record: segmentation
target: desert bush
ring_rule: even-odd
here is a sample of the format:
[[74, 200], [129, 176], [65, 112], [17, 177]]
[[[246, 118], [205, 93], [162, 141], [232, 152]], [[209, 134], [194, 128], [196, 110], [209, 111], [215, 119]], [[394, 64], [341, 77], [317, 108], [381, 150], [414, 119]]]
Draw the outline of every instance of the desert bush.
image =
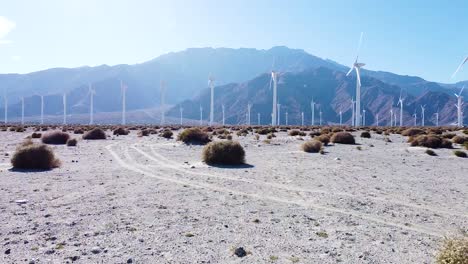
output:
[[149, 136], [150, 132], [150, 130], [146, 129], [142, 129], [143, 130], [139, 130], [137, 133], [137, 135], [138, 137]]
[[61, 131], [52, 131], [45, 133], [42, 137], [42, 143], [48, 144], [52, 144], [57, 145], [66, 144], [67, 140], [70, 138], [69, 134]]
[[165, 130], [161, 132], [160, 135], [162, 137], [168, 139], [172, 138], [173, 134], [174, 133], [170, 130]]
[[463, 145], [466, 150], [468, 150], [468, 141], [465, 141], [465, 143]]
[[371, 136], [370, 132], [366, 131], [363, 131], [360, 136], [362, 138], [371, 138]]
[[307, 141], [303, 143], [301, 147], [304, 152], [313, 153], [318, 153], [322, 148], [322, 142], [321, 142], [317, 140], [310, 140], [312, 141]]
[[95, 128], [83, 134], [82, 138], [88, 140], [99, 140], [106, 139], [106, 134], [103, 129], [97, 128]]
[[453, 152], [455, 156], [463, 158], [466, 158], [468, 156], [466, 152], [460, 150], [456, 150]]
[[25, 128], [20, 126], [15, 128], [15, 132], [24, 132], [25, 130]]
[[443, 133], [442, 138], [451, 139], [457, 135], [453, 133], [446, 133], [448, 134], [444, 134]]
[[74, 134], [84, 134], [84, 130], [81, 128], [77, 128], [74, 130]]
[[41, 138], [42, 134], [40, 133], [38, 133], [34, 132], [33, 134], [32, 132], [31, 138]]
[[113, 131], [113, 135], [127, 135], [131, 132], [130, 131], [122, 127], [119, 127]]
[[329, 144], [330, 140], [330, 136], [327, 134], [323, 134], [321, 135], [313, 138], [318, 141], [319, 141], [324, 144], [323, 145], [327, 146]]
[[423, 129], [417, 128], [409, 128], [407, 129], [402, 131], [401, 134], [403, 136], [415, 136], [423, 134], [425, 134], [425, 131]]
[[237, 165], [245, 163], [245, 152], [242, 146], [238, 142], [232, 141], [219, 141], [217, 142], [212, 142], [205, 146], [203, 150], [202, 157], [204, 162], [208, 164], [229, 165]]
[[179, 133], [177, 140], [183, 142], [187, 144], [205, 144], [211, 141], [210, 137], [207, 133], [202, 131], [198, 128], [186, 128], [188, 129], [184, 129], [181, 133]]
[[436, 264], [468, 264], [468, 235], [463, 237], [453, 238], [446, 238], [444, 241], [442, 246], [436, 256]]
[[331, 142], [335, 143], [344, 144], [355, 144], [355, 140], [353, 135], [351, 133], [347, 132], [336, 132], [338, 133], [334, 133], [331, 138]]
[[431, 156], [437, 156], [437, 154], [431, 149], [426, 149], [425, 153]]
[[452, 142], [458, 144], [462, 144], [460, 145], [464, 144], [464, 142], [468, 141], [468, 138], [467, 138], [463, 136], [455, 136], [452, 138]]
[[226, 138], [228, 140], [232, 140], [232, 135], [227, 135]]
[[418, 146], [430, 148], [451, 148], [452, 144], [450, 140], [440, 138], [439, 136], [433, 135], [420, 135], [418, 136], [413, 138], [412, 137], [410, 142], [411, 146]]
[[42, 144], [37, 144], [30, 142], [25, 142], [18, 147], [12, 157], [11, 162], [12, 166], [17, 169], [32, 169], [47, 170], [61, 166], [60, 165], [60, 160], [56, 159], [53, 151], [49, 146]]
[[303, 132], [298, 130], [292, 130], [288, 132], [289, 136], [304, 136], [307, 134]]
[[77, 139], [73, 138], [69, 139], [68, 139], [66, 143], [67, 146], [76, 146], [77, 144]]

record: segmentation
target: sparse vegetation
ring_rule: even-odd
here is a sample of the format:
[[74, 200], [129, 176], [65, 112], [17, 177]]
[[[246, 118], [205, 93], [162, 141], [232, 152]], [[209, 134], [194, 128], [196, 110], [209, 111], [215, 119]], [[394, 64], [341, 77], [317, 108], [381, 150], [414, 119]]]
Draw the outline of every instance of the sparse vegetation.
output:
[[331, 142], [335, 143], [344, 144], [355, 144], [355, 140], [353, 135], [351, 133], [347, 132], [336, 132], [338, 133], [334, 133], [331, 138]]
[[50, 144], [59, 145], [66, 144], [68, 139], [70, 138], [69, 134], [65, 132], [59, 131], [52, 131], [44, 134], [41, 139], [43, 144]]
[[456, 150], [453, 152], [455, 156], [463, 158], [466, 158], [468, 156], [466, 152], [460, 150]]
[[426, 149], [425, 153], [431, 156], [437, 156], [437, 154], [431, 149]]
[[130, 131], [122, 127], [119, 127], [113, 131], [113, 135], [118, 135], [116, 136], [123, 135], [127, 135], [131, 132]]
[[42, 134], [40, 133], [34, 132], [33, 134], [32, 132], [31, 138], [41, 138], [42, 136]]
[[288, 132], [289, 136], [306, 136], [306, 133], [303, 132], [298, 130], [292, 130]]
[[203, 161], [208, 164], [221, 165], [237, 165], [245, 163], [245, 152], [243, 148], [239, 142], [231, 141], [219, 141], [215, 142], [210, 142], [203, 150], [202, 157]]
[[455, 136], [452, 138], [452, 142], [454, 143], [463, 145], [467, 140], [468, 142], [468, 138], [463, 136]]
[[76, 146], [77, 144], [77, 139], [73, 138], [68, 140], [67, 139], [66, 145], [69, 146]]
[[172, 138], [173, 134], [174, 133], [170, 130], [163, 130], [160, 134], [161, 137], [168, 139]]
[[95, 128], [91, 130], [85, 133], [84, 132], [83, 139], [90, 140], [101, 140], [106, 139], [106, 133], [100, 128]]
[[369, 131], [363, 131], [360, 136], [362, 138], [371, 138], [371, 135]]
[[452, 148], [452, 143], [450, 140], [443, 138], [438, 137], [440, 136], [432, 135], [419, 135], [421, 136], [414, 137], [409, 139], [411, 146], [419, 146], [429, 148]]
[[202, 131], [198, 128], [187, 128], [179, 134], [177, 140], [183, 142], [187, 144], [205, 144], [211, 141], [210, 137], [207, 133]]
[[301, 147], [304, 152], [313, 153], [319, 153], [322, 148], [322, 142], [315, 140], [310, 140], [312, 141], [307, 141], [303, 143]]
[[425, 131], [423, 129], [417, 128], [409, 128], [407, 129], [402, 131], [401, 134], [403, 136], [415, 136], [425, 134]]
[[464, 237], [454, 238], [446, 238], [444, 241], [442, 246], [437, 254], [436, 259], [436, 264], [468, 264], [468, 236], [465, 235]]
[[330, 140], [330, 136], [326, 134], [324, 134], [319, 136], [318, 136], [314, 138], [316, 140], [322, 142], [324, 146], [327, 146], [329, 144]]
[[12, 166], [17, 169], [30, 169], [47, 170], [55, 168], [60, 166], [60, 160], [56, 159], [53, 151], [49, 146], [42, 144], [37, 144], [30, 141], [26, 141], [17, 148], [11, 160]]

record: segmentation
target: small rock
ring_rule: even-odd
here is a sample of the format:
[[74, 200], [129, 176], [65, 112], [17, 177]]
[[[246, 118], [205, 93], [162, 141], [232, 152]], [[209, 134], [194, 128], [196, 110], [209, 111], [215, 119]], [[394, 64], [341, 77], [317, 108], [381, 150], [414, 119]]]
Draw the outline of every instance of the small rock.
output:
[[189, 168], [193, 168], [192, 169], [196, 167], [193, 165]]
[[11, 249], [7, 249], [4, 253], [8, 255], [9, 254], [11, 253]]
[[99, 254], [101, 251], [102, 250], [98, 247], [94, 247], [91, 249], [91, 253], [95, 254]]
[[50, 255], [55, 253], [55, 250], [53, 249], [47, 249], [49, 250], [45, 251], [45, 254]]
[[29, 201], [25, 199], [22, 199], [14, 201], [19, 205], [25, 204]]
[[336, 157], [334, 160], [338, 161], [342, 159], [338, 158], [340, 157]]
[[238, 257], [244, 257], [248, 254], [247, 253], [243, 248], [244, 247], [238, 247], [240, 248], [236, 248], [234, 252], [234, 254]]
[[131, 258], [129, 258], [126, 263], [133, 263], [133, 259]]

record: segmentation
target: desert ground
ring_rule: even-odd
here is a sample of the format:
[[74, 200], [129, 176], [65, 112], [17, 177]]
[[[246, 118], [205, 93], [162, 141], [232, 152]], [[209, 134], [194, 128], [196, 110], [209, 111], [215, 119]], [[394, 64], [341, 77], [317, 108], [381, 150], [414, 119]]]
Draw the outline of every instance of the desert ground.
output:
[[[410, 147], [406, 137], [396, 134], [388, 136], [391, 142], [384, 141], [385, 136], [371, 133], [372, 138], [359, 138], [359, 132], [353, 132], [358, 145], [329, 144], [323, 154], [303, 152], [300, 147], [303, 142], [299, 137], [280, 132], [268, 143], [263, 135], [257, 140], [252, 134], [233, 137], [245, 148], [247, 164], [242, 166], [209, 166], [201, 161], [202, 145], [184, 145], [174, 139], [167, 139], [154, 135], [138, 137], [135, 130], [126, 136], [111, 136], [106, 140], [79, 140], [76, 147], [61, 145], [51, 146], [63, 165], [50, 171], [20, 171], [12, 169], [10, 159], [17, 145], [33, 132], [30, 127], [26, 132], [0, 132], [0, 219], [1, 263], [434, 263], [434, 257], [444, 237], [468, 232], [468, 159], [456, 157], [451, 149], [436, 149], [437, 156], [428, 156], [423, 147]], [[240, 257], [233, 253], [242, 246], [247, 255]]]

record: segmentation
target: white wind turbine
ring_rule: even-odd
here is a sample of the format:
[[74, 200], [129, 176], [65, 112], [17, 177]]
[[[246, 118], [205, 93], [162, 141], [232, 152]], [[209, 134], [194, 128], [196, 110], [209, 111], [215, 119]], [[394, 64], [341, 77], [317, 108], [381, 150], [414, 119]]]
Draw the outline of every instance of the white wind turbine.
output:
[[276, 126], [279, 122], [279, 115], [278, 110], [279, 112], [278, 105], [278, 97], [277, 92], [278, 78], [280, 77], [281, 73], [274, 71], [274, 61], [273, 63], [270, 81], [270, 88], [271, 90], [271, 85], [273, 82], [273, 93], [272, 112], [272, 126]]
[[125, 125], [126, 123], [126, 92], [128, 88], [128, 86], [126, 84], [125, 85], [121, 79], [120, 84], [121, 88], [122, 102], [122, 125]]
[[161, 122], [160, 120], [161, 125], [164, 125], [165, 123], [165, 100], [166, 88], [166, 84], [164, 80], [161, 80], [160, 83], [160, 100], [161, 118]]
[[438, 128], [439, 124], [439, 112], [438, 114], [439, 109], [435, 114], [436, 118], [436, 125]]
[[281, 104], [278, 103], [277, 106], [277, 124], [279, 127], [280, 123], [280, 115], [281, 117], [280, 112], [281, 108]]
[[416, 110], [414, 114], [413, 113], [414, 122], [414, 126], [417, 126], [417, 115]]
[[22, 108], [21, 114], [22, 112], [21, 119], [21, 123], [23, 126], [24, 122], [24, 114], [25, 110], [24, 112], [25, 108], [24, 97], [21, 97], [22, 106], [21, 110]]
[[342, 111], [340, 108], [339, 115], [339, 125], [342, 126]]
[[200, 104], [200, 125], [201, 127], [203, 123], [202, 119], [203, 121], [203, 108]]
[[94, 100], [95, 90], [93, 89], [91, 84], [89, 84], [89, 91], [88, 93], [90, 97], [90, 120], [89, 124], [92, 125], [94, 122]]
[[361, 112], [361, 88], [360, 69], [366, 64], [358, 62], [360, 48], [362, 43], [363, 35], [363, 33], [361, 33], [361, 37], [360, 38], [358, 47], [357, 54], [355, 61], [351, 68], [345, 76], [349, 76], [352, 72], [354, 69], [356, 72], [357, 79], [356, 84], [356, 108], [355, 115], [356, 113], [355, 121], [356, 119], [355, 126], [360, 126], [361, 118], [360, 116]]
[[391, 116], [390, 122], [390, 126], [393, 126], [393, 102], [390, 109], [390, 118]]
[[304, 126], [304, 112], [301, 112], [301, 126]]
[[66, 93], [64, 93], [62, 97], [63, 109], [63, 124], [66, 125], [67, 123], [67, 108]]
[[222, 124], [224, 127], [225, 123], [225, 106], [223, 103], [222, 108]]
[[351, 125], [354, 126], [355, 124], [355, 101], [353, 97], [351, 98], [352, 114]]
[[457, 97], [457, 103], [455, 106], [457, 109], [457, 123], [458, 127], [463, 127], [463, 98], [462, 93], [464, 89], [464, 85], [457, 96], [457, 94], [454, 95]]
[[259, 126], [260, 124], [260, 113], [257, 113], [257, 122]]
[[322, 126], [322, 111], [320, 106], [319, 111], [319, 125]]
[[287, 127], [288, 125], [288, 112], [286, 112], [285, 115], [285, 123]]
[[363, 109], [363, 115], [362, 119], [363, 117], [362, 124], [364, 127], [366, 123], [366, 121], [365, 123], [366, 119], [366, 111], [367, 110]]
[[312, 118], [311, 125], [314, 126], [315, 124], [315, 103], [312, 97], [311, 104]]
[[422, 126], [425, 126], [425, 105], [423, 106], [421, 106], [422, 114], [422, 121], [421, 122]]
[[468, 57], [465, 57], [464, 59], [456, 70], [451, 77], [451, 79], [455, 78], [456, 74], [461, 70], [464, 65], [464, 64], [468, 62]]
[[400, 127], [403, 126], [403, 103], [404, 99], [402, 97], [402, 93], [400, 90], [400, 95], [397, 106], [400, 105], [400, 122], [399, 120], [400, 124], [399, 123]]
[[376, 114], [376, 125], [378, 128], [379, 124], [379, 114]]
[[210, 105], [210, 119], [209, 123], [210, 127], [213, 123], [214, 121], [214, 78], [210, 73], [208, 84], [210, 88], [211, 92]]

